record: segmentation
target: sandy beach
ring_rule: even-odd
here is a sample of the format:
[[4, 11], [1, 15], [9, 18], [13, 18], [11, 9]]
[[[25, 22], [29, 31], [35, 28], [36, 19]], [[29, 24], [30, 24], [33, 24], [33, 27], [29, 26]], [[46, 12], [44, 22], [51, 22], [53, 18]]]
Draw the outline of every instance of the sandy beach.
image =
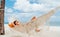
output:
[[0, 35], [0, 37], [60, 37], [60, 27], [58, 26], [49, 26], [49, 29], [46, 28], [46, 27], [42, 30], [40, 32], [36, 32], [32, 31], [30, 35], [26, 34], [27, 33], [22, 33], [12, 30], [7, 26], [9, 25], [5, 25], [5, 35]]

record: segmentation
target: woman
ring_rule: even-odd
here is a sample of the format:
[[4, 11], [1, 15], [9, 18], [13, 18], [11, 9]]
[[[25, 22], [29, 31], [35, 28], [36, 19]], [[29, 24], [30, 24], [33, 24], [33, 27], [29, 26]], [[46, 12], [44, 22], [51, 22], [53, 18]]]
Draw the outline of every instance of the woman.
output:
[[[24, 27], [25, 25], [24, 26], [22, 24], [20, 24], [20, 22], [16, 20], [15, 21], [9, 24], [9, 26], [10, 28], [14, 28], [15, 26], [18, 26], [19, 28]], [[41, 30], [37, 28], [35, 29], [36, 32], [39, 32]], [[36, 20], [36, 17], [34, 17], [30, 20], [35, 21]], [[28, 25], [26, 25], [26, 28], [27, 26], [29, 27], [30, 25], [28, 26]], [[21, 25], [21, 26], [20, 25]], [[19, 26], [20, 26], [20, 27]], [[24, 29], [24, 28], [23, 29]]]

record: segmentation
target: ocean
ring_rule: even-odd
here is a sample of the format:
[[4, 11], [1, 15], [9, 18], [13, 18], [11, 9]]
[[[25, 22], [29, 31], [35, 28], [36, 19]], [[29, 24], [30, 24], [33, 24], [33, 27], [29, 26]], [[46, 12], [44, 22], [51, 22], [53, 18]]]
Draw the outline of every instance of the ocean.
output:
[[[50, 23], [46, 23], [46, 25], [51, 26], [60, 26], [60, 22], [48, 22]], [[4, 24], [8, 24], [8, 22], [4, 22]]]

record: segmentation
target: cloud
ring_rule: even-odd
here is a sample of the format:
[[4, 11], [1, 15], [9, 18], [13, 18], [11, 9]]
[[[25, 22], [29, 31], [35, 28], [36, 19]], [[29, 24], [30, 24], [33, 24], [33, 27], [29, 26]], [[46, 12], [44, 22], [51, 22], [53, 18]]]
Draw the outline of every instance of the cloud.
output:
[[25, 0], [16, 0], [15, 4], [14, 5], [14, 9], [21, 10], [23, 10], [25, 12], [35, 12], [36, 11], [45, 12], [51, 9], [46, 7], [48, 4], [35, 4], [37, 3], [31, 4], [29, 1]]
[[12, 13], [14, 10], [11, 8], [5, 7], [5, 13]]
[[9, 12], [13, 12], [14, 11], [10, 8], [8, 8], [7, 11], [7, 12], [11, 13]]
[[59, 5], [60, 1], [60, 0], [34, 0], [38, 2], [36, 3], [42, 3], [47, 4], [51, 6], [52, 4], [52, 6], [56, 6]]
[[54, 15], [55, 16], [51, 16], [52, 19], [58, 17]]
[[55, 15], [51, 17], [52, 19], [56, 18], [60, 18], [60, 16], [57, 16]]
[[[36, 12], [34, 11], [38, 12], [36, 11], [43, 12], [48, 12], [53, 6], [53, 8], [60, 5], [58, 4], [60, 3], [59, 0], [58, 1], [56, 0], [34, 0], [28, 1], [30, 0], [16, 0], [15, 4], [14, 5], [14, 9], [21, 10], [25, 12]], [[37, 2], [37, 3], [32, 4], [29, 2], [33, 2], [31, 1], [36, 2]], [[39, 3], [40, 4], [36, 4], [38, 3]]]

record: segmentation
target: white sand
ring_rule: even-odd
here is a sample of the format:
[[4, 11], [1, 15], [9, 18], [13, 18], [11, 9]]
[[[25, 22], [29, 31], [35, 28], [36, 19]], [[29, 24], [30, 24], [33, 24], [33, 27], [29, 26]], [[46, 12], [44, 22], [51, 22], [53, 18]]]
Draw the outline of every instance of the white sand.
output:
[[5, 26], [5, 35], [0, 35], [0, 37], [60, 37], [60, 27], [52, 26], [50, 26], [49, 30], [46, 30], [46, 26], [45, 29], [40, 31], [41, 32], [33, 32], [32, 30], [32, 33], [30, 35], [21, 33], [10, 29], [6, 24]]

